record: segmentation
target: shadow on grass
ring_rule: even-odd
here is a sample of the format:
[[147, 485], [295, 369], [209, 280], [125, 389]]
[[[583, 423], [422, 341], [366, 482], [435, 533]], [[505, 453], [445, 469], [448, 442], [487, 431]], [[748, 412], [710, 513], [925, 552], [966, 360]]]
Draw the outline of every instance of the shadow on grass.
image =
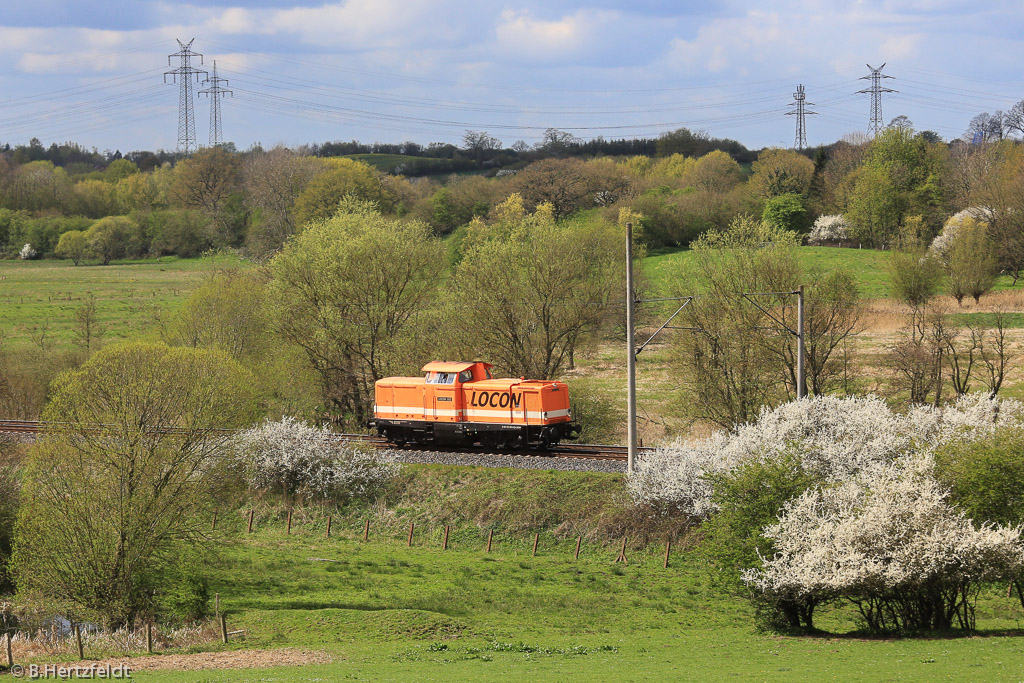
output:
[[836, 633], [818, 629], [777, 632], [771, 635], [778, 637], [809, 639], [867, 641], [922, 640], [932, 640], [937, 641], [976, 638], [1009, 637], [1024, 637], [1024, 629], [993, 629], [929, 631], [875, 632], [860, 629], [842, 633]]

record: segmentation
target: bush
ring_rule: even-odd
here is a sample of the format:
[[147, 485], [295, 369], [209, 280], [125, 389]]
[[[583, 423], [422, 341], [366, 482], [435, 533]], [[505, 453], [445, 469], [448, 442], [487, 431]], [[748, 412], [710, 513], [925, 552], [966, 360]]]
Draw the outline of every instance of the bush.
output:
[[787, 193], [769, 198], [765, 203], [762, 215], [763, 221], [779, 229], [803, 233], [806, 229], [806, 209], [803, 197], [792, 193]]
[[161, 344], [132, 343], [108, 346], [91, 357], [79, 370], [62, 374], [53, 382], [44, 419], [61, 427], [47, 431], [32, 449], [26, 463], [14, 558], [19, 591], [26, 597], [67, 604], [80, 611], [97, 614], [115, 626], [126, 625], [150, 611], [165, 568], [181, 556], [181, 548], [209, 542], [209, 515], [214, 504], [208, 494], [208, 472], [215, 466], [229, 441], [229, 430], [250, 423], [255, 407], [251, 375], [224, 353], [205, 349], [171, 348]]
[[774, 555], [774, 545], [762, 533], [763, 529], [776, 521], [786, 503], [800, 495], [818, 480], [805, 470], [799, 458], [786, 453], [774, 460], [743, 463], [730, 472], [708, 475], [713, 490], [712, 502], [719, 511], [701, 527], [704, 535], [700, 551], [707, 561], [731, 582], [739, 582], [739, 571], [756, 565], [760, 557]]
[[156, 615], [161, 622], [178, 624], [199, 621], [209, 615], [210, 591], [208, 582], [202, 571], [201, 566], [190, 549], [181, 547], [178, 562], [166, 568], [158, 583], [159, 588], [155, 591], [154, 608]]
[[574, 380], [569, 393], [573, 419], [581, 426], [579, 441], [585, 443], [611, 443], [619, 434], [619, 430], [625, 419], [624, 411], [621, 406], [612, 401], [608, 394], [580, 380]]
[[634, 473], [626, 483], [635, 503], [653, 506], [668, 513], [679, 513], [695, 517], [707, 517], [717, 510], [710, 475], [726, 473], [746, 463], [775, 461], [795, 456], [805, 471], [825, 482], [844, 482], [858, 473], [894, 461], [922, 446], [928, 448], [951, 441], [967, 443], [987, 438], [1002, 426], [1024, 425], [1024, 404], [1016, 400], [991, 398], [985, 394], [966, 395], [944, 408], [917, 407], [907, 415], [896, 414], [878, 397], [838, 397], [825, 395], [787, 403], [773, 409], [764, 409], [756, 422], [717, 432], [705, 440], [669, 445], [641, 455]]
[[817, 218], [808, 237], [808, 243], [814, 245], [837, 243], [848, 240], [850, 236], [850, 225], [842, 215], [822, 215]]
[[1018, 426], [995, 429], [989, 438], [971, 443], [955, 442], [944, 445], [937, 450], [935, 459], [936, 479], [950, 491], [950, 501], [964, 510], [977, 522], [1017, 525], [1024, 522], [1024, 429]]
[[977, 529], [969, 518], [947, 503], [942, 488], [928, 473], [928, 458], [909, 458], [893, 465], [877, 468], [843, 484], [807, 491], [787, 507], [778, 522], [763, 532], [778, 550], [773, 557], [764, 559], [761, 567], [745, 571], [743, 578], [762, 598], [790, 605], [812, 605], [821, 600], [842, 597], [855, 603], [868, 629], [878, 632], [960, 629], [973, 630], [976, 594], [982, 583], [1013, 578], [1024, 566], [1024, 549], [1019, 528], [983, 526]]
[[243, 471], [246, 482], [253, 489], [282, 489], [286, 492], [307, 494], [320, 499], [338, 498], [349, 499], [369, 496], [382, 488], [398, 472], [398, 466], [381, 459], [376, 452], [363, 450], [348, 442], [339, 443], [337, 436], [326, 427], [316, 428], [290, 417], [285, 417], [276, 422], [268, 420], [261, 425], [243, 432], [238, 436], [235, 446], [235, 456]]

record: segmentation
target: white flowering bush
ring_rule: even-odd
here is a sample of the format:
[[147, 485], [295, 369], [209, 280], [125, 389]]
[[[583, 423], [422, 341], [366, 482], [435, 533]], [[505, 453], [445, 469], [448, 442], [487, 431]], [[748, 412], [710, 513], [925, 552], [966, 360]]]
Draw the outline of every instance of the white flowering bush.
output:
[[701, 518], [713, 514], [712, 487], [708, 475], [730, 471], [743, 463], [776, 459], [783, 455], [794, 456], [807, 471], [827, 481], [840, 481], [873, 464], [889, 462], [910, 449], [916, 434], [907, 418], [894, 413], [877, 397], [849, 397], [818, 396], [763, 410], [757, 422], [738, 426], [700, 441], [673, 444], [641, 455], [626, 485], [636, 503]]
[[349, 442], [341, 442], [329, 429], [313, 427], [291, 417], [285, 417], [278, 421], [266, 421], [262, 425], [241, 432], [236, 441], [235, 453], [247, 483], [253, 489], [286, 489], [291, 492], [300, 492], [319, 498], [349, 498], [365, 496], [380, 488], [398, 472], [398, 465], [382, 459], [376, 452], [364, 450]]
[[841, 215], [822, 215], [817, 218], [808, 237], [808, 244], [821, 244], [835, 242], [840, 242], [849, 239], [850, 230], [850, 226], [847, 220]]
[[997, 427], [1024, 423], [1024, 403], [1010, 399], [989, 398], [985, 393], [964, 396], [945, 408], [917, 407], [906, 416], [894, 412], [880, 398], [822, 396], [789, 402], [772, 409], [764, 409], [756, 422], [719, 432], [704, 440], [661, 447], [638, 458], [635, 471], [627, 480], [627, 487], [635, 503], [703, 519], [715, 511], [709, 475], [729, 472], [744, 463], [775, 460], [785, 455], [795, 457], [803, 469], [825, 482], [842, 482], [861, 472], [893, 462], [910, 453], [956, 439], [967, 441], [988, 437]]
[[1024, 426], [1024, 403], [1018, 400], [993, 397], [983, 392], [961, 395], [952, 403], [937, 409], [931, 406], [917, 406], [912, 408], [906, 418], [912, 424], [918, 439], [932, 447], [956, 441], [966, 443], [990, 437], [997, 429], [1015, 426]]
[[872, 469], [842, 483], [809, 490], [788, 504], [778, 522], [763, 531], [777, 550], [772, 558], [763, 558], [762, 566], [744, 571], [743, 580], [762, 597], [772, 600], [788, 613], [834, 598], [846, 598], [856, 604], [868, 628], [880, 631], [962, 628], [974, 629], [974, 601], [979, 583], [1015, 577], [1024, 567], [1024, 549], [1020, 528], [978, 526], [946, 502], [945, 493], [930, 475], [930, 458], [919, 456]]
[[957, 234], [965, 225], [969, 226], [974, 222], [986, 223], [988, 215], [984, 209], [977, 207], [972, 207], [958, 212], [947, 219], [941, 231], [931, 243], [930, 250], [940, 258], [944, 259], [955, 241]]
[[22, 248], [19, 253], [20, 259], [25, 260], [30, 260], [34, 259], [38, 257], [38, 252], [33, 247], [30, 243], [26, 243]]

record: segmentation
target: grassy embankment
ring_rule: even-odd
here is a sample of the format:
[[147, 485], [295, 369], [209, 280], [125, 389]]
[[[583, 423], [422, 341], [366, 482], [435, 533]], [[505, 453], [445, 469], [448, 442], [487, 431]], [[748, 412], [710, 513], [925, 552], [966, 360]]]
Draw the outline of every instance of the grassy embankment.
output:
[[[407, 476], [409, 488], [386, 504], [335, 511], [332, 539], [324, 539], [324, 509], [296, 516], [291, 536], [285, 536], [282, 510], [266, 507], [254, 535], [244, 537], [244, 510], [232, 518], [233, 536], [213, 570], [211, 589], [220, 593], [232, 629], [245, 629], [245, 638], [233, 640], [227, 650], [292, 647], [327, 652], [333, 663], [255, 671], [138, 672], [139, 681], [486, 680], [947, 680], [1018, 680], [1024, 677], [1024, 645], [1019, 628], [1024, 613], [998, 589], [983, 592], [979, 605], [979, 635], [896, 639], [861, 638], [849, 606], [822, 611], [818, 625], [827, 631], [817, 636], [784, 637], [756, 633], [751, 609], [743, 598], [714, 586], [692, 552], [677, 550], [665, 570], [661, 540], [628, 551], [629, 564], [614, 564], [618, 543], [587, 538], [578, 561], [573, 559], [576, 533], [598, 528], [604, 518], [622, 513], [620, 476], [589, 474], [417, 467]], [[444, 522], [455, 523], [447, 552], [440, 549]], [[414, 548], [406, 547], [407, 521], [417, 520]], [[362, 543], [362, 520], [371, 517], [371, 542]], [[496, 528], [492, 553], [484, 553], [488, 527]], [[541, 531], [540, 550], [532, 557], [532, 529]], [[572, 510], [578, 515], [572, 524], [560, 524], [560, 514]]]

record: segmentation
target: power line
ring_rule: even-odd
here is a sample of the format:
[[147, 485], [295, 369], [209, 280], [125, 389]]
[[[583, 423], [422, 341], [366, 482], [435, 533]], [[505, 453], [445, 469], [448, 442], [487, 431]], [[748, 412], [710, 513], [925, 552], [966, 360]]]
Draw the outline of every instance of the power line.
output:
[[886, 88], [881, 85], [882, 79], [890, 79], [895, 77], [886, 75], [881, 72], [886, 63], [884, 63], [876, 69], [869, 64], [867, 65], [871, 72], [869, 75], [861, 77], [860, 80], [870, 80], [871, 84], [870, 88], [859, 90], [858, 94], [871, 93], [871, 113], [869, 127], [869, 131], [873, 136], [877, 136], [884, 128], [882, 113], [881, 99], [882, 93], [894, 93], [898, 91], [892, 89]]
[[191, 62], [192, 57], [198, 57], [202, 65], [202, 54], [191, 51], [194, 38], [187, 43], [177, 40], [180, 50], [176, 53], [168, 56], [168, 66], [172, 58], [177, 57], [181, 59], [181, 65], [177, 68], [164, 73], [165, 84], [168, 75], [172, 76], [172, 82], [177, 82], [180, 86], [178, 128], [177, 144], [178, 150], [186, 154], [197, 146], [194, 116], [192, 85], [193, 75], [198, 83], [201, 75], [206, 75], [207, 71], [192, 67]]
[[210, 116], [209, 145], [216, 147], [223, 143], [220, 108], [220, 99], [225, 95], [233, 95], [232, 91], [221, 87], [221, 83], [228, 85], [228, 80], [217, 76], [217, 64], [216, 59], [213, 63], [212, 78], [208, 78], [203, 82], [211, 85], [207, 88], [198, 92], [209, 96], [211, 105]]

